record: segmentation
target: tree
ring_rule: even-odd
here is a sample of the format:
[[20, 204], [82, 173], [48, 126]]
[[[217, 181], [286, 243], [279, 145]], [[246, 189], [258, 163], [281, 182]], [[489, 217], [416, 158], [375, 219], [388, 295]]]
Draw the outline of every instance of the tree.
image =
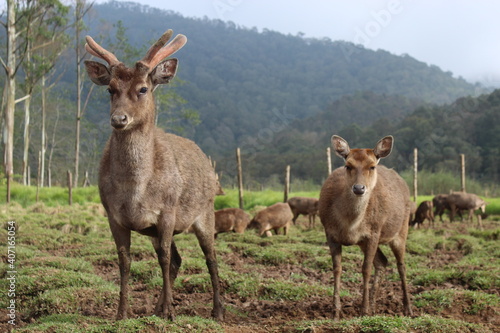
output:
[[93, 1], [89, 4], [86, 0], [76, 0], [75, 9], [75, 42], [76, 64], [77, 79], [76, 86], [77, 90], [76, 111], [75, 136], [75, 147], [74, 170], [74, 187], [78, 186], [79, 165], [80, 145], [81, 117], [82, 119], [82, 95], [83, 83], [81, 70], [81, 66], [83, 59], [81, 34], [85, 27], [83, 19], [93, 5]]
[[23, 162], [22, 166], [23, 176], [23, 184], [27, 185], [28, 172], [28, 159], [30, 136], [30, 107], [31, 97], [37, 84], [41, 81], [42, 85], [42, 120], [41, 173], [41, 187], [44, 183], [45, 139], [45, 117], [44, 98], [46, 90], [46, 76], [54, 67], [57, 59], [66, 46], [67, 37], [65, 33], [67, 26], [66, 16], [70, 8], [63, 5], [57, 0], [46, 0], [44, 1], [32, 1], [27, 3], [27, 7], [24, 8], [25, 14], [20, 22], [22, 23], [24, 33], [23, 36], [26, 52], [25, 60], [22, 64], [24, 75], [24, 81], [22, 87], [26, 95], [24, 100], [25, 112]]
[[16, 74], [19, 68], [19, 65], [16, 53], [18, 48], [18, 38], [16, 26], [17, 22], [16, 17], [18, 7], [18, 3], [14, 0], [7, 0], [7, 22], [1, 22], [6, 29], [7, 41], [6, 63], [2, 57], [0, 60], [6, 74], [6, 82], [4, 87], [5, 91], [4, 95], [6, 101], [5, 106], [3, 130], [4, 156], [4, 165], [5, 175], [7, 179], [7, 188], [6, 201], [10, 203], [10, 190], [13, 173], [13, 154], [14, 132], [14, 115], [16, 100]]

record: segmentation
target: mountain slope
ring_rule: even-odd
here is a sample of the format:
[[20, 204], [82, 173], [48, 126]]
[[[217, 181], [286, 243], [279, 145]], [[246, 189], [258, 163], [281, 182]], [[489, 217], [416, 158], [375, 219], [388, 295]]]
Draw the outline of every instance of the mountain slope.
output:
[[[187, 133], [213, 156], [224, 155], [268, 124], [275, 110], [283, 110], [294, 119], [301, 119], [319, 113], [340, 97], [362, 91], [370, 91], [378, 94], [399, 95], [425, 102], [442, 103], [450, 102], [460, 96], [473, 94], [475, 86], [463, 80], [454, 78], [450, 72], [444, 72], [435, 66], [429, 66], [408, 56], [397, 56], [384, 51], [371, 51], [346, 42], [303, 38], [270, 31], [259, 32], [255, 29], [243, 28], [217, 20], [185, 18], [173, 12], [163, 11], [133, 3], [110, 2], [94, 6], [93, 25], [90, 34], [97, 35], [100, 31], [112, 36], [113, 30], [109, 24], [121, 20], [126, 28], [131, 43], [137, 46], [148, 45], [164, 31], [169, 28], [188, 37], [188, 44], [176, 55], [180, 60], [178, 76], [187, 83], [176, 89], [201, 116], [201, 124]], [[371, 117], [368, 110], [359, 110], [361, 118]]]

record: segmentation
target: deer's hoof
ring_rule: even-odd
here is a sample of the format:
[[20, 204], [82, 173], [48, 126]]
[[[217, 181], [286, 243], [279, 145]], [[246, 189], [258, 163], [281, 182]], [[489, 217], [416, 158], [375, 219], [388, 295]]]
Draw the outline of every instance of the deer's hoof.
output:
[[218, 307], [220, 308], [214, 308], [211, 313], [212, 316], [215, 320], [219, 322], [223, 322], [224, 321], [225, 313], [225, 309], [222, 307]]

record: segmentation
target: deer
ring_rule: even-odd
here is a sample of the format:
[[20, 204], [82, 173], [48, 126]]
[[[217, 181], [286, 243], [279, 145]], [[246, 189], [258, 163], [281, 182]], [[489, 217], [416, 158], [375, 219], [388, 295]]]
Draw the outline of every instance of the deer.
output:
[[222, 233], [232, 231], [236, 233], [243, 234], [245, 230], [250, 222], [250, 217], [243, 209], [237, 208], [226, 208], [219, 210], [215, 211], [215, 232], [214, 237], [217, 238], [218, 233]]
[[309, 221], [309, 229], [314, 228], [316, 216], [318, 212], [318, 198], [298, 197], [292, 197], [287, 201], [293, 213], [293, 223], [295, 226], [297, 218], [301, 215], [308, 215]]
[[486, 218], [486, 207], [487, 203], [477, 195], [472, 193], [458, 192], [454, 192], [447, 196], [446, 201], [450, 208], [450, 222], [454, 222], [454, 217], [456, 212], [462, 210], [468, 210], [468, 219], [469, 223], [473, 223], [473, 217], [475, 210], [480, 209], [482, 214], [477, 215], [479, 229], [483, 231], [482, 220], [481, 222], [482, 217]]
[[265, 233], [268, 238], [272, 236], [271, 230], [275, 231], [277, 236], [279, 232], [279, 229], [284, 228], [284, 236], [288, 235], [288, 231], [293, 219], [293, 214], [290, 207], [287, 203], [278, 202], [264, 209], [257, 212], [257, 213], [248, 225], [248, 229], [258, 228], [259, 237], [264, 235]]
[[[387, 157], [391, 152], [394, 140], [392, 136], [387, 136], [378, 141], [374, 149], [350, 149], [347, 141], [336, 135], [332, 135], [331, 142], [336, 155], [344, 159], [345, 165], [334, 170], [325, 181], [320, 192], [319, 205], [319, 215], [324, 228], [332, 259], [334, 279], [333, 312], [334, 321], [340, 319], [341, 306], [339, 293], [340, 287], [342, 246], [359, 245], [364, 255], [362, 270], [363, 281], [361, 315], [369, 315], [373, 312], [380, 284], [381, 275], [388, 264], [388, 260], [379, 247], [380, 244], [388, 244], [395, 256], [403, 293], [403, 307], [405, 315], [411, 316], [412, 312], [406, 278], [406, 268], [404, 259], [410, 212], [410, 198], [408, 186], [396, 172], [379, 164], [380, 159]], [[369, 285], [373, 266], [375, 270], [371, 291]]]
[[155, 310], [155, 315], [171, 320], [175, 320], [172, 287], [182, 261], [172, 237], [192, 226], [205, 257], [213, 289], [213, 304], [212, 317], [221, 322], [224, 318], [224, 310], [220, 294], [220, 286], [214, 242], [214, 200], [217, 189], [215, 174], [208, 158], [193, 141], [163, 131], [155, 126], [155, 104], [153, 92], [160, 84], [166, 84], [174, 78], [178, 64], [177, 58], [167, 58], [185, 45], [187, 38], [180, 34], [167, 44], [174, 32], [168, 29], [150, 48], [144, 57], [129, 68], [118, 60], [116, 56], [102, 47], [91, 37], [87, 35], [85, 49], [92, 55], [106, 61], [107, 65], [91, 60], [85, 61], [86, 70], [91, 81], [100, 86], [106, 86], [110, 96], [110, 123], [112, 131], [103, 152], [100, 163], [98, 184], [101, 201], [108, 215], [109, 226], [117, 248], [120, 276], [120, 293], [116, 320], [127, 319], [129, 311], [128, 299], [129, 291], [128, 284], [131, 262], [130, 251], [132, 230], [150, 237], [161, 268], [163, 284]]
[[429, 226], [434, 224], [433, 202], [429, 200], [426, 200], [421, 202], [416, 211], [413, 218], [410, 223], [410, 226], [417, 228], [427, 219], [429, 222]]

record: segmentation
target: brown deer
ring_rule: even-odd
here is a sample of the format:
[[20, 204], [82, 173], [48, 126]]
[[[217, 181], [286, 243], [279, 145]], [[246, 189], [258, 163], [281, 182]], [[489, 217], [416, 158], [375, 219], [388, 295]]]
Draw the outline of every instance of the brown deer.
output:
[[271, 230], [274, 230], [277, 235], [279, 233], [279, 229], [284, 228], [284, 235], [288, 235], [288, 230], [292, 222], [293, 214], [291, 210], [289, 205], [285, 203], [278, 202], [264, 209], [259, 211], [250, 222], [248, 226], [249, 229], [258, 228], [259, 230], [259, 235], [263, 236], [264, 232], [268, 238], [272, 236]]
[[215, 232], [214, 237], [217, 238], [217, 234], [232, 231], [236, 233], [242, 234], [245, 230], [250, 222], [250, 217], [243, 209], [237, 208], [225, 208], [215, 212]]
[[299, 215], [308, 215], [309, 221], [309, 229], [314, 228], [315, 223], [315, 219], [318, 212], [318, 199], [314, 198], [302, 197], [292, 197], [287, 201], [293, 213], [293, 224], [295, 225], [297, 219]]
[[422, 223], [427, 219], [429, 222], [429, 226], [434, 224], [434, 220], [433, 205], [432, 201], [428, 200], [421, 202], [416, 211], [414, 215], [414, 218], [411, 220], [410, 225], [416, 227], [414, 228], [418, 228], [420, 224], [424, 224]]
[[[403, 305], [405, 315], [412, 315], [406, 279], [406, 270], [404, 260], [410, 210], [409, 190], [406, 184], [396, 172], [378, 164], [380, 159], [388, 156], [392, 150], [393, 136], [386, 136], [378, 142], [374, 149], [350, 149], [348, 143], [341, 137], [334, 135], [332, 139], [332, 146], [337, 155], [345, 159], [345, 166], [334, 170], [326, 180], [320, 192], [319, 207], [319, 216], [324, 227], [333, 262], [334, 281], [333, 314], [335, 320], [339, 320], [341, 311], [339, 291], [340, 285], [342, 246], [358, 245], [364, 253], [364, 260], [362, 265], [363, 285], [363, 294], [361, 311], [362, 315], [370, 315], [375, 306], [381, 275], [388, 263], [378, 244], [388, 244], [395, 255], [403, 292]], [[371, 291], [369, 291], [369, 282], [373, 265], [375, 270]]]
[[485, 213], [487, 203], [477, 195], [472, 193], [458, 192], [454, 192], [447, 196], [446, 200], [450, 208], [450, 221], [453, 222], [454, 218], [456, 212], [462, 210], [468, 210], [468, 219], [471, 224], [473, 221], [473, 217], [475, 210], [480, 209], [482, 214], [477, 214], [479, 228], [482, 230], [483, 228], [481, 218], [487, 216]]
[[213, 305], [212, 316], [223, 321], [224, 311], [220, 297], [218, 270], [214, 244], [214, 217], [213, 204], [217, 188], [214, 171], [208, 159], [194, 142], [162, 131], [154, 126], [155, 110], [153, 92], [159, 84], [166, 84], [175, 76], [178, 62], [175, 58], [164, 60], [183, 46], [187, 40], [184, 35], [177, 35], [170, 43], [166, 44], [173, 34], [169, 29], [149, 50], [144, 58], [136, 63], [134, 67], [128, 68], [111, 53], [96, 43], [91, 37], [87, 36], [86, 48], [89, 53], [106, 61], [109, 66], [93, 61], [86, 61], [85, 66], [90, 78], [95, 84], [108, 86], [111, 101], [110, 122], [113, 129], [102, 156], [99, 175], [99, 189], [101, 200], [108, 214], [109, 225], [117, 248], [121, 281], [117, 319], [125, 319], [128, 315], [128, 284], [131, 260], [130, 256], [131, 230], [151, 237], [162, 271], [163, 285], [154, 314], [174, 320], [172, 287], [182, 261], [173, 239], [174, 234], [180, 233], [192, 225], [205, 256], [213, 288]]

